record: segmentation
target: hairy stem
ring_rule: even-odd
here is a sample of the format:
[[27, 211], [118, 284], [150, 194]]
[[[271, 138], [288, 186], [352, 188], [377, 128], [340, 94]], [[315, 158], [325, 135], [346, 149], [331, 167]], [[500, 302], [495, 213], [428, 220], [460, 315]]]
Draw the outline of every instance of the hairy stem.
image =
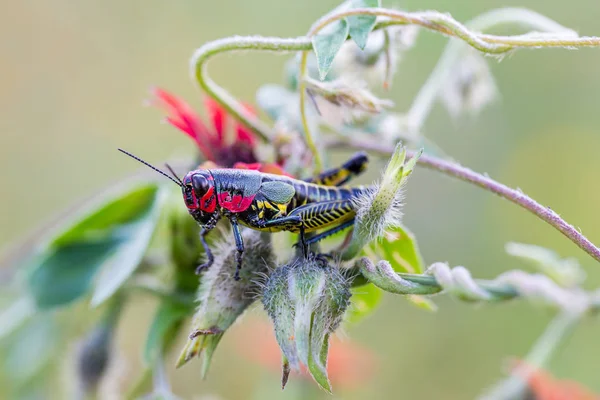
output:
[[[529, 211], [555, 228], [593, 258], [600, 262], [600, 249], [594, 245], [591, 241], [573, 226], [564, 220], [553, 210], [540, 204], [519, 190], [511, 188], [488, 177], [456, 163], [425, 154], [418, 159], [419, 164], [475, 185], [485, 190], [489, 191], [518, 205]], [[387, 146], [371, 141], [344, 139], [328, 142], [328, 147], [348, 147], [372, 151], [389, 157], [394, 151]], [[415, 153], [408, 152], [411, 157]]]
[[[428, 79], [419, 91], [406, 115], [411, 130], [417, 133], [421, 129], [437, 97], [441, 87], [447, 79], [460, 55], [466, 46], [463, 42], [451, 40], [447, 45]], [[472, 31], [482, 32], [501, 25], [516, 24], [539, 31], [559, 33], [565, 38], [577, 38], [577, 33], [538, 13], [522, 8], [503, 8], [490, 11], [480, 15], [465, 24]], [[486, 41], [496, 42], [497, 37], [490, 35], [481, 35]], [[504, 40], [504, 44], [511, 40]]]
[[252, 36], [243, 37], [235, 36], [207, 43], [195, 51], [190, 62], [191, 70], [193, 77], [204, 91], [218, 102], [227, 112], [246, 126], [265, 141], [269, 141], [272, 136], [270, 128], [244, 107], [228, 92], [217, 84], [207, 75], [207, 61], [213, 56], [221, 53], [244, 50], [255, 50], [279, 52], [287, 52], [303, 50], [312, 48], [310, 39], [302, 37], [298, 38], [287, 38]]
[[[312, 26], [307, 35], [310, 38], [331, 23], [350, 16], [363, 15], [371, 15], [389, 18], [391, 21], [380, 27], [396, 24], [414, 24], [461, 40], [479, 51], [489, 54], [503, 54], [517, 48], [526, 47], [600, 47], [600, 37], [578, 37], [576, 33], [563, 27], [551, 20], [529, 10], [515, 8], [495, 10], [485, 14], [471, 22], [472, 31], [448, 15], [435, 11], [416, 12], [412, 13], [382, 8], [358, 8], [348, 10], [337, 9], [321, 18]], [[414, 124], [418, 129], [429, 112], [431, 102], [437, 93], [438, 85], [445, 76], [445, 72], [453, 64], [459, 44], [451, 43], [434, 71], [433, 77], [423, 88], [417, 97], [409, 115], [413, 117]], [[307, 143], [314, 155], [317, 172], [321, 170], [321, 160], [310, 131], [306, 115], [306, 105], [305, 98], [308, 49], [302, 52], [299, 75], [300, 113]], [[549, 35], [545, 34], [533, 35], [505, 36], [484, 35], [473, 30], [509, 22], [530, 23], [535, 29], [548, 30], [556, 33]]]

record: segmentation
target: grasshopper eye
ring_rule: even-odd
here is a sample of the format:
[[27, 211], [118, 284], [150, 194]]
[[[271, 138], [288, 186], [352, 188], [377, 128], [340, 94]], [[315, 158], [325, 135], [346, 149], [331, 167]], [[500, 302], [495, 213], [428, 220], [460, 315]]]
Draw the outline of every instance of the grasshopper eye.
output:
[[207, 179], [203, 176], [199, 174], [197, 174], [192, 176], [192, 182], [193, 188], [197, 196], [200, 197], [204, 194], [209, 190], [210, 185]]

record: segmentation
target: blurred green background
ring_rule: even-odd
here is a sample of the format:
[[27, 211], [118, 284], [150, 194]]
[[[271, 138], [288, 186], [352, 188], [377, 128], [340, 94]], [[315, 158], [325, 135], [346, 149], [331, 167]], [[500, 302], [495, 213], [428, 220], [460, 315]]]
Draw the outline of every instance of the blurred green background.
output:
[[[144, 0], [89, 2], [59, 1], [4, 2], [0, 16], [1, 70], [0, 113], [0, 168], [3, 186], [0, 245], [16, 243], [46, 220], [139, 167], [115, 150], [121, 146], [153, 162], [194, 151], [187, 138], [160, 122], [161, 112], [142, 105], [152, 85], [166, 88], [201, 108], [200, 94], [189, 78], [188, 61], [194, 49], [207, 41], [236, 34], [295, 36], [303, 34], [314, 20], [336, 5], [338, 1], [168, 1]], [[521, 50], [500, 63], [490, 60], [502, 98], [475, 119], [453, 122], [442, 107], [437, 105], [423, 132], [457, 160], [512, 186], [519, 187], [581, 229], [593, 242], [600, 243], [599, 126], [600, 50]], [[439, 296], [436, 315], [417, 309], [399, 297], [386, 294], [383, 305], [364, 322], [344, 334], [377, 354], [377, 373], [359, 389], [335, 391], [338, 398], [471, 399], [500, 378], [508, 356], [523, 356], [553, 315], [525, 303], [474, 307]], [[443, 261], [466, 266], [478, 277], [490, 278], [505, 270], [524, 267], [504, 253], [504, 244], [511, 240], [551, 247], [562, 255], [578, 257], [589, 272], [589, 287], [600, 285], [600, 267], [556, 231], [519, 208], [467, 184], [420, 169], [408, 185], [405, 223], [416, 233], [426, 262]], [[218, 350], [208, 381], [200, 381], [198, 362], [170, 374], [175, 391], [186, 399], [212, 393], [224, 399], [279, 397], [278, 376], [240, 357], [232, 335], [227, 334]], [[433, 1], [403, 0], [402, 7], [408, 10], [433, 9], [449, 12], [461, 22], [487, 10], [505, 6], [524, 6], [546, 15], [584, 35], [600, 35], [600, 5], [594, 0], [555, 2], [539, 0]], [[242, 99], [252, 102], [257, 88], [265, 82], [281, 82], [286, 56], [249, 53], [216, 58], [209, 67], [214, 79]], [[549, 369], [561, 378], [576, 379], [598, 392], [599, 322], [586, 319], [556, 356]], [[400, 112], [406, 109], [430, 72], [448, 39], [422, 30], [415, 47], [402, 62], [390, 95]], [[127, 373], [135, 373], [146, 326], [154, 308], [142, 303], [130, 306], [118, 341], [129, 357]], [[258, 305], [251, 314], [261, 314]]]

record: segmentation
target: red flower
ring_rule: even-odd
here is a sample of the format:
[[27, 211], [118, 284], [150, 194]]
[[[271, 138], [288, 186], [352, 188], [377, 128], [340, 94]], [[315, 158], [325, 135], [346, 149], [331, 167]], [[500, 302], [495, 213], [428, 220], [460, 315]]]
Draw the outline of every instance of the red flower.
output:
[[257, 141], [252, 132], [238, 122], [234, 121], [218, 103], [210, 97], [205, 100], [205, 106], [212, 125], [208, 127], [191, 107], [181, 99], [157, 87], [153, 92], [157, 104], [166, 110], [168, 115], [165, 121], [179, 129], [194, 140], [205, 159], [214, 162], [223, 167], [233, 167], [235, 163], [248, 163], [252, 165], [258, 162], [254, 150]]
[[537, 368], [517, 359], [515, 362], [515, 372], [522, 377], [527, 380], [528, 386], [535, 400], [599, 400], [600, 396], [592, 393], [576, 382], [565, 380], [558, 380], [543, 370]]

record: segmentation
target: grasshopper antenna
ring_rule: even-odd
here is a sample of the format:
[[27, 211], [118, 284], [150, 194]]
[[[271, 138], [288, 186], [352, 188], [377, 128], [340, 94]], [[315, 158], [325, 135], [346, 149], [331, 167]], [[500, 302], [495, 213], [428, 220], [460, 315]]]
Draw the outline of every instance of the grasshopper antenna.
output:
[[179, 176], [176, 173], [171, 166], [167, 163], [165, 163], [165, 165], [170, 172], [177, 181], [179, 182], [180, 186], [183, 186], [183, 182]]
[[[181, 187], [184, 185], [178, 177], [176, 181], [173, 177], [172, 177], [163, 171], [155, 167], [134, 155], [124, 150], [119, 148], [118, 150], [128, 156], [143, 164], [152, 169], [171, 180], [179, 186]], [[168, 168], [172, 171], [170, 167]]]

